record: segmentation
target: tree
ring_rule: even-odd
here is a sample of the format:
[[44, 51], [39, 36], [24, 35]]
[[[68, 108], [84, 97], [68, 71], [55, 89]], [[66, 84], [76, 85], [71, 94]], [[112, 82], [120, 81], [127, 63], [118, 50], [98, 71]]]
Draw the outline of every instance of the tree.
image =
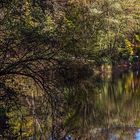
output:
[[[95, 60], [96, 64], [103, 62], [105, 57], [112, 62], [113, 57], [117, 54], [118, 57], [118, 48], [123, 46], [124, 40], [129, 33], [135, 31], [138, 27], [139, 19], [138, 14], [135, 8], [137, 4], [135, 0], [126, 2], [126, 0], [120, 1], [101, 0], [91, 1], [90, 0], [82, 1], [54, 1], [25, 0], [19, 1], [15, 0], [7, 1], [1, 0], [1, 13], [0, 18], [2, 22], [0, 24], [0, 78], [1, 82], [0, 85], [1, 89], [0, 93], [13, 93], [20, 94], [27, 97], [22, 101], [30, 107], [30, 105], [33, 118], [37, 124], [42, 119], [47, 124], [49, 118], [52, 125], [50, 129], [53, 133], [61, 128], [56, 125], [61, 125], [62, 118], [64, 117], [63, 113], [64, 94], [61, 90], [60, 85], [54, 75], [61, 66], [62, 62], [70, 64], [67, 60], [74, 61], [79, 66], [76, 60], [80, 61], [82, 63], [90, 59]], [[37, 110], [39, 115], [39, 110], [43, 110], [44, 116], [40, 119], [38, 119]], [[42, 136], [44, 132], [40, 129], [39, 130]], [[36, 131], [36, 126], [34, 126], [34, 135]], [[46, 120], [46, 112], [49, 114]], [[43, 129], [48, 129], [43, 125]], [[40, 128], [41, 124], [38, 128]]]
[[[2, 12], [1, 17], [2, 20], [1, 25], [1, 29], [0, 33], [1, 37], [0, 48], [0, 81], [1, 79], [0, 87], [1, 87], [0, 91], [1, 95], [4, 91], [7, 95], [11, 94], [16, 93], [16, 97], [19, 94], [26, 97], [22, 102], [25, 105], [31, 106], [31, 110], [32, 110], [30, 114], [35, 122], [34, 131], [34, 135], [37, 126], [41, 135], [45, 135], [40, 126], [39, 117], [36, 112], [39, 105], [42, 111], [43, 108], [45, 112], [44, 118], [42, 118], [42, 121], [46, 120], [50, 117], [50, 120], [52, 120], [52, 124], [51, 128], [53, 133], [55, 132], [53, 129], [54, 125], [53, 121], [55, 121], [56, 109], [56, 102], [61, 103], [60, 101], [61, 95], [59, 90], [57, 89], [56, 80], [54, 80], [52, 75], [56, 67], [58, 62], [57, 62], [55, 57], [61, 49], [60, 42], [58, 41], [58, 37], [56, 37], [57, 27], [52, 15], [45, 14], [39, 2], [36, 6], [32, 6], [32, 2], [26, 1], [9, 1], [9, 3], [4, 3], [1, 12]], [[46, 116], [47, 112], [49, 112], [49, 116]], [[36, 105], [36, 100], [39, 102]], [[23, 113], [21, 109], [21, 116]], [[35, 98], [41, 98], [39, 100]]]

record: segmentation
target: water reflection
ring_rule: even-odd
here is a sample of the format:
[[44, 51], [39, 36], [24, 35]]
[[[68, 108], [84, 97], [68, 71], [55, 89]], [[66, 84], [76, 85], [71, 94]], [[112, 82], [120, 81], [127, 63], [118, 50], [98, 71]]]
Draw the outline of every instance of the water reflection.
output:
[[[62, 82], [63, 87], [60, 88], [64, 90], [63, 91], [65, 100], [65, 104], [62, 110], [63, 114], [58, 114], [57, 119], [59, 123], [55, 124], [59, 128], [59, 134], [62, 134], [63, 139], [66, 136], [71, 135], [74, 139], [79, 140], [140, 140], [140, 76], [140, 72], [136, 71], [132, 72], [132, 71], [119, 72], [118, 70], [111, 73], [94, 76], [92, 76], [74, 81], [72, 83], [66, 82]], [[1, 106], [0, 109], [0, 138], [2, 137], [6, 139], [26, 139], [28, 138], [46, 140], [51, 134], [53, 128], [51, 125], [52, 121], [49, 115], [48, 106], [39, 106], [44, 104], [44, 98], [40, 97], [36, 97], [36, 100], [30, 96], [20, 95], [15, 95], [14, 92], [11, 96], [3, 95], [1, 96], [0, 101]], [[33, 105], [36, 105], [35, 112], [37, 114], [34, 114]], [[63, 119], [60, 120], [60, 116], [64, 116]], [[55, 138], [59, 140], [61, 138]]]
[[135, 138], [134, 136], [135, 140], [140, 140], [140, 129], [138, 129], [138, 130], [135, 134]]
[[72, 132], [75, 137], [79, 137], [84, 140], [84, 139], [91, 140], [95, 139], [102, 140], [129, 140], [138, 139], [138, 131], [137, 130], [140, 126], [140, 75], [137, 70], [134, 72], [130, 71], [120, 72], [116, 71], [110, 76], [106, 75], [97, 77], [93, 80], [92, 78], [87, 80], [80, 81], [75, 87], [67, 87], [68, 89], [64, 91], [66, 91], [68, 103], [68, 108], [65, 110], [68, 110], [65, 124], [67, 128], [67, 132]]

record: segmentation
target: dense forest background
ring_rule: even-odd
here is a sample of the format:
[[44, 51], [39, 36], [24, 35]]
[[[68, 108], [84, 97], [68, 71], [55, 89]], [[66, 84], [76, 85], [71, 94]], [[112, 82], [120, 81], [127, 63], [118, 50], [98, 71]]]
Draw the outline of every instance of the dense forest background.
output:
[[[88, 75], [98, 70], [104, 65], [108, 65], [112, 67], [119, 65], [125, 65], [128, 61], [130, 57], [136, 55], [140, 57], [140, 0], [74, 0], [1, 0], [0, 3], [0, 82], [0, 99], [2, 102], [1, 113], [13, 119], [9, 121], [11, 131], [5, 132], [6, 137], [11, 138], [28, 137], [33, 135], [34, 138], [39, 137], [45, 140], [45, 136], [50, 134], [50, 132], [58, 137], [63, 137], [65, 133], [63, 129], [65, 124], [61, 123], [65, 116], [69, 117], [69, 115], [64, 113], [63, 108], [67, 103], [66, 101], [68, 88], [62, 89], [60, 84], [68, 84], [72, 85], [74, 80], [78, 83], [78, 78], [86, 79]], [[28, 133], [22, 133], [25, 129], [29, 129]], [[7, 99], [11, 99], [15, 102], [8, 102]], [[6, 110], [3, 110], [3, 106], [6, 106]], [[30, 129], [32, 125], [34, 129]]]

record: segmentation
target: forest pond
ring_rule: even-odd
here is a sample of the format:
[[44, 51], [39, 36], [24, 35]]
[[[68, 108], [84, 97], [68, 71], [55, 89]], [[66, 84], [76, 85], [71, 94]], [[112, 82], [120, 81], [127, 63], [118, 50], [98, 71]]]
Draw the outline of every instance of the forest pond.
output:
[[[78, 140], [140, 140], [140, 72], [138, 71], [127, 70], [127, 71], [120, 72], [116, 71], [108, 73], [100, 74], [97, 76], [92, 76], [88, 78], [75, 82], [77, 83], [70, 82], [63, 86], [63, 91], [65, 94], [65, 100], [67, 101], [67, 105], [64, 107], [64, 111], [65, 117], [62, 123], [64, 124], [64, 130], [67, 135], [71, 135], [72, 138]], [[18, 102], [11, 102], [15, 99], [18, 100], [18, 97], [9, 96], [7, 97], [3, 95], [1, 98], [0, 117], [0, 136], [7, 140], [15, 139], [29, 139], [29, 137], [33, 139], [33, 134], [32, 130], [33, 124], [31, 117], [27, 115], [26, 110], [27, 108], [22, 107], [21, 103], [24, 99], [24, 97], [20, 97], [19, 108], [18, 106]], [[23, 116], [19, 117], [20, 111], [17, 111], [16, 108], [21, 109], [24, 115], [28, 119], [25, 119], [25, 124], [20, 124], [22, 118], [24, 120]], [[37, 115], [40, 116], [44, 113], [43, 112]], [[6, 109], [8, 113], [4, 113]], [[29, 100], [25, 99], [27, 102]], [[22, 126], [22, 131], [20, 130]]]
[[70, 117], [67, 120], [66, 126], [68, 131], [69, 132], [74, 135], [74, 137], [78, 138], [82, 140], [136, 140], [140, 140], [140, 82], [140, 72], [137, 70], [122, 70], [124, 71], [115, 70], [114, 72], [104, 73], [99, 75], [95, 77], [94, 76], [86, 80], [81, 81], [76, 85], [70, 87], [69, 92], [70, 99], [68, 99], [69, 106], [67, 110]]

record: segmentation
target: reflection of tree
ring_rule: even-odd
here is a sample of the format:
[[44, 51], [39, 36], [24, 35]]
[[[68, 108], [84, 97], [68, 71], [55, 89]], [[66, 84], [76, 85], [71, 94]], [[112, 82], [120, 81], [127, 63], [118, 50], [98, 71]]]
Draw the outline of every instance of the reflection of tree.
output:
[[[64, 86], [64, 90], [66, 102], [65, 106], [66, 112], [66, 117], [64, 121], [65, 124], [64, 127], [60, 116], [64, 117], [65, 114], [62, 108], [62, 113], [56, 115], [58, 115], [53, 127], [51, 125], [52, 121], [48, 111], [49, 106], [43, 105], [46, 100], [42, 95], [35, 93], [33, 97], [22, 90], [23, 94], [13, 93], [15, 92], [9, 88], [8, 95], [3, 92], [3, 96], [0, 97], [5, 100], [5, 104], [11, 108], [6, 113], [9, 118], [10, 129], [12, 134], [8, 134], [14, 137], [24, 137], [22, 138], [30, 137], [43, 138], [43, 134], [47, 135], [51, 133], [49, 129], [56, 129], [58, 134], [63, 136], [67, 133], [72, 133], [78, 136], [89, 139], [91, 138], [99, 132], [103, 132], [105, 134], [101, 137], [110, 137], [110, 132], [114, 133], [120, 133], [120, 136], [126, 135], [124, 132], [129, 130], [130, 134], [132, 131], [131, 127], [134, 126], [138, 127], [140, 123], [139, 119], [140, 115], [139, 110], [140, 106], [139, 101], [140, 98], [138, 93], [140, 89], [138, 82], [139, 75], [136, 76], [135, 73], [121, 74], [118, 78], [109, 79], [100, 79], [100, 77], [77, 79], [75, 85], [73, 79], [73, 84], [66, 82], [66, 85]], [[29, 91], [31, 91], [34, 93], [31, 86]], [[15, 96], [9, 96], [13, 94]], [[9, 93], [13, 92], [12, 94]]]
[[113, 131], [112, 133], [116, 133], [115, 131], [119, 131], [117, 133], [121, 133], [120, 136], [123, 135], [122, 132], [126, 135], [124, 132], [131, 132], [127, 134], [132, 136], [134, 136], [133, 135], [132, 131], [139, 126], [140, 108], [140, 104], [139, 102], [140, 98], [139, 94], [138, 94], [140, 90], [139, 80], [139, 75], [134, 75], [137, 73], [129, 72], [129, 73], [118, 75], [118, 78], [114, 78], [106, 81], [107, 80], [100, 80], [99, 82], [88, 80], [86, 80], [80, 81], [78, 85], [71, 87], [65, 87], [65, 91], [67, 102], [68, 100], [67, 115], [65, 124], [68, 129], [67, 131], [75, 134], [81, 136], [89, 138], [93, 136], [99, 132], [104, 131], [102, 132], [108, 134], [107, 137], [109, 137], [111, 131]]
[[138, 118], [140, 114], [139, 110], [140, 106], [139, 101], [139, 97], [137, 94], [137, 90], [140, 90], [139, 88], [140, 88], [138, 84], [136, 86], [135, 81], [139, 78], [132, 75], [135, 74], [131, 72], [127, 74], [123, 74], [123, 76], [122, 77], [115, 80], [114, 78], [109, 84], [108, 82], [108, 87], [106, 87], [104, 84], [104, 88], [107, 88], [106, 92], [107, 93], [102, 93], [102, 98], [101, 102], [104, 102], [104, 109], [107, 110], [108, 120], [107, 125], [110, 125], [107, 127], [110, 127], [115, 124], [116, 125], [130, 125], [135, 126], [135, 119], [137, 119]]

